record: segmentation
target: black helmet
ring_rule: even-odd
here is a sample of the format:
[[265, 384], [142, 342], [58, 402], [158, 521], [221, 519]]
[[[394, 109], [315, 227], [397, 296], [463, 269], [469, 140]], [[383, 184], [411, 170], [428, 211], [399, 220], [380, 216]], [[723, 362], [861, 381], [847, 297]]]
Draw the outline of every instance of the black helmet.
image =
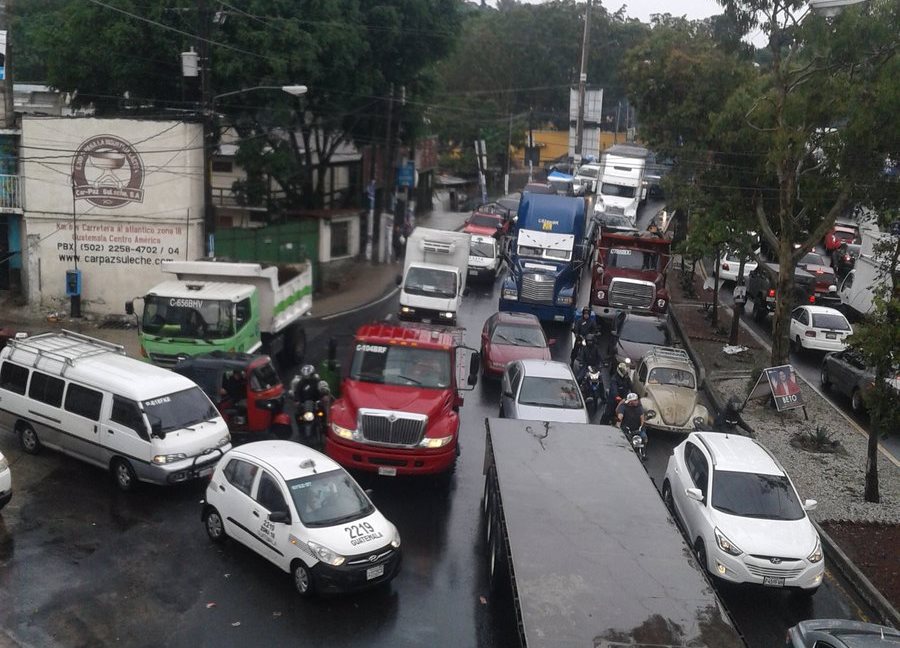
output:
[[585, 306], [582, 310], [582, 315], [590, 315], [591, 311], [589, 307]]
[[300, 376], [304, 378], [310, 378], [315, 374], [315, 370], [314, 366], [310, 364], [306, 364], [301, 367], [300, 372]]

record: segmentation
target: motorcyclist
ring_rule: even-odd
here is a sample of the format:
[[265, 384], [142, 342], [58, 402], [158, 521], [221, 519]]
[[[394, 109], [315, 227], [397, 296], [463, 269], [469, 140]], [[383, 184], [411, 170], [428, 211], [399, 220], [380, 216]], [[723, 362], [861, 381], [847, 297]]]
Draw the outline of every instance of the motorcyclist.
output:
[[598, 332], [597, 324], [590, 308], [586, 306], [582, 310], [581, 316], [573, 325], [573, 332], [575, 337], [572, 350], [570, 357], [570, 365], [574, 365], [574, 361], [578, 355], [581, 346], [581, 341], [585, 339], [588, 334], [594, 334]]
[[611, 422], [615, 417], [615, 412], [619, 402], [624, 399], [630, 393], [632, 388], [631, 381], [628, 375], [628, 365], [621, 361], [611, 375], [607, 400], [607, 405], [605, 419]]
[[585, 344], [579, 347], [580, 350], [576, 357], [580, 365], [576, 374], [577, 381], [581, 384], [589, 366], [598, 369], [602, 366], [603, 357], [599, 342], [600, 335], [597, 333], [588, 333], [585, 338]]
[[293, 396], [296, 402], [301, 403], [308, 400], [317, 401], [321, 399], [323, 394], [320, 388], [320, 382], [322, 382], [313, 365], [307, 364], [301, 367], [299, 375], [294, 378], [292, 382], [291, 389]]
[[642, 439], [646, 447], [648, 442], [648, 438], [644, 428], [644, 412], [639, 399], [636, 393], [632, 392], [627, 394], [625, 398], [616, 409], [617, 423], [624, 432], [629, 433], [629, 439], [632, 434], [638, 434]]

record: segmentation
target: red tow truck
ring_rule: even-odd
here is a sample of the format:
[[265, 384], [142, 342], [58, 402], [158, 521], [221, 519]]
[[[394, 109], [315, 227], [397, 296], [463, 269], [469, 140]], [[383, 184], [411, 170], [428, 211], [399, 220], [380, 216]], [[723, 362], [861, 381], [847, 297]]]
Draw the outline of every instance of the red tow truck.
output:
[[[388, 476], [405, 475], [450, 475], [459, 453], [459, 409], [464, 403], [459, 391], [474, 389], [479, 369], [479, 356], [475, 350], [462, 345], [463, 329], [412, 323], [381, 322], [363, 325], [356, 333], [349, 375], [342, 384], [341, 398], [334, 402], [330, 411], [331, 422], [325, 441], [325, 453], [344, 467]], [[465, 355], [469, 356], [467, 378], [464, 371]]]
[[599, 314], [604, 315], [616, 310], [627, 310], [661, 314], [666, 313], [669, 297], [665, 284], [665, 275], [670, 259], [671, 240], [654, 234], [638, 233], [607, 232], [601, 234], [597, 246], [595, 262], [592, 272], [591, 305], [604, 308]]

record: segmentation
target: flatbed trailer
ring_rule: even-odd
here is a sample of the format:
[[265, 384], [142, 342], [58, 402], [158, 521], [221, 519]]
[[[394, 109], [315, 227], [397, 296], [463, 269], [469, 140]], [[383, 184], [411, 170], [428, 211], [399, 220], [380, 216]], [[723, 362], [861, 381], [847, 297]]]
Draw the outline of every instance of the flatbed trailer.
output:
[[630, 646], [731, 648], [745, 645], [691, 552], [642, 465], [619, 429], [605, 426], [489, 418], [486, 422], [485, 486], [483, 503], [484, 528], [492, 591], [504, 635], [509, 634], [509, 642], [522, 646]]

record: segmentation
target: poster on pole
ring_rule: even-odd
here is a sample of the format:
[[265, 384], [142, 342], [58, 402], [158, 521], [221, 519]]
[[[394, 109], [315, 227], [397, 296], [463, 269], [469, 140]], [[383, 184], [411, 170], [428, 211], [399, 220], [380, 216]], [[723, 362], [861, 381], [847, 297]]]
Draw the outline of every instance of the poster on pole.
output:
[[764, 371], [767, 380], [777, 408], [779, 412], [791, 409], [803, 407], [804, 403], [795, 372], [790, 364], [769, 368]]

